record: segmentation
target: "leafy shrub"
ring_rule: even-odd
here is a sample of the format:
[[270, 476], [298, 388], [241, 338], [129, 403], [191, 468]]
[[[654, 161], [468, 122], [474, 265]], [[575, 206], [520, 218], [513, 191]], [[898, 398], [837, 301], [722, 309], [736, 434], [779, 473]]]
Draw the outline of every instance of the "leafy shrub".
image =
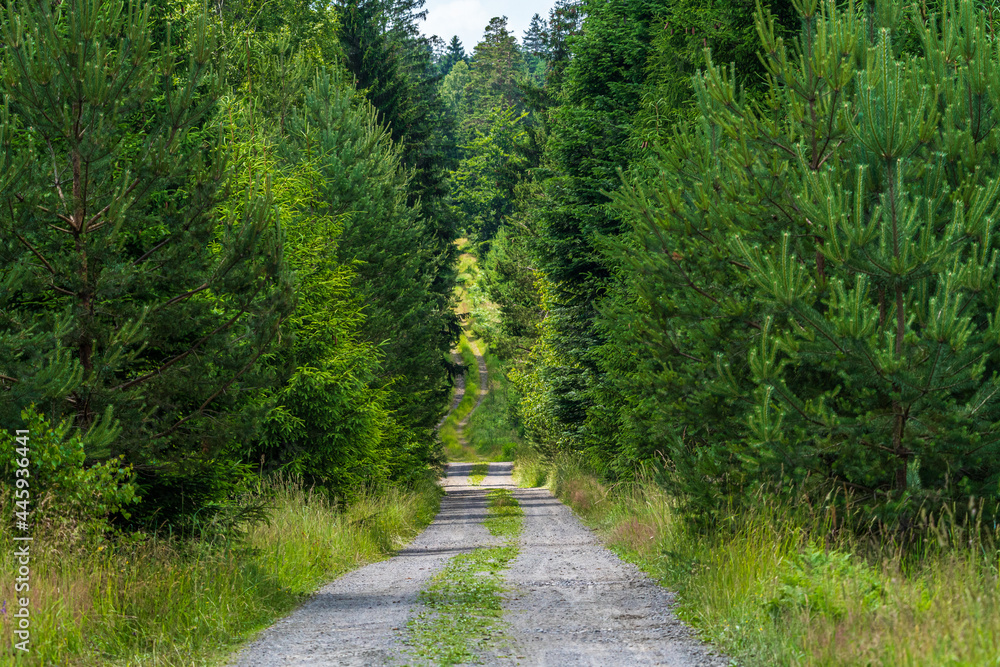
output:
[[765, 597], [764, 608], [776, 616], [795, 610], [802, 610], [839, 619], [846, 615], [849, 599], [859, 602], [866, 610], [874, 611], [882, 604], [884, 589], [881, 580], [872, 568], [849, 553], [814, 544], [782, 560], [775, 578], [776, 586], [772, 594]]
[[[109, 516], [116, 513], [129, 517], [128, 506], [139, 501], [138, 490], [131, 465], [123, 465], [121, 457], [86, 466], [85, 461], [84, 435], [72, 427], [68, 420], [53, 426], [33, 405], [22, 410], [23, 430], [28, 431], [27, 440], [20, 443], [13, 432], [0, 433], [0, 463], [3, 467], [3, 480], [0, 484], [0, 493], [7, 495], [13, 492], [15, 461], [25, 458], [29, 461], [29, 490], [35, 524], [46, 528], [68, 523], [90, 532], [105, 532]], [[28, 449], [27, 457], [22, 456], [16, 451], [26, 441]]]

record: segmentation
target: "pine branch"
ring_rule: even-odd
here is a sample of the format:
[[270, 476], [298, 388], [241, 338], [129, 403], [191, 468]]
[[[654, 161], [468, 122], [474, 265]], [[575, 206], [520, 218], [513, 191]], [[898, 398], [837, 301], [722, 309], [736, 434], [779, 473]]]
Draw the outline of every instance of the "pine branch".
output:
[[227, 322], [221, 325], [195, 342], [193, 346], [184, 352], [176, 356], [155, 370], [131, 381], [119, 385], [110, 389], [110, 391], [124, 390], [145, 382], [158, 375], [171, 366], [187, 357], [213, 336], [229, 327], [233, 324], [243, 315], [247, 312], [247, 308], [243, 308]]
[[[209, 404], [227, 389], [248, 370], [255, 364], [267, 349], [267, 346], [262, 346], [256, 355], [237, 373], [228, 381], [222, 385], [219, 389], [206, 399], [198, 409], [175, 423], [174, 425], [158, 434], [152, 436], [152, 439], [157, 439], [168, 436], [185, 423], [196, 416], [202, 414]], [[278, 325], [280, 329], [280, 320]]]

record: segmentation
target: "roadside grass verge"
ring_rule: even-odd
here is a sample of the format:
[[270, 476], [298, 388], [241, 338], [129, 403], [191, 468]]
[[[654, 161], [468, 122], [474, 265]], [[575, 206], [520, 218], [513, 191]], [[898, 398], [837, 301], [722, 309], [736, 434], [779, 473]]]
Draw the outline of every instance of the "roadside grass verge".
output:
[[[469, 444], [478, 456], [488, 461], [512, 461], [521, 442], [514, 415], [514, 408], [519, 402], [517, 391], [507, 379], [502, 363], [495, 355], [484, 349], [483, 354], [489, 371], [489, 392], [470, 418], [465, 430]], [[480, 348], [486, 348], [481, 341]]]
[[[439, 506], [440, 490], [429, 478], [413, 490], [391, 489], [381, 494], [363, 494], [343, 512], [323, 496], [289, 480], [273, 480], [265, 491], [273, 493], [269, 521], [251, 526], [242, 539], [228, 539], [207, 527], [199, 539], [151, 537], [122, 544], [73, 542], [70, 536], [37, 535], [31, 544], [30, 605], [30, 653], [13, 650], [15, 594], [13, 576], [0, 580], [0, 665], [78, 666], [109, 665], [191, 666], [219, 664], [238, 643], [294, 608], [318, 586], [360, 565], [387, 557], [431, 521]], [[0, 568], [7, 573], [15, 572], [12, 535], [6, 530], [0, 534]], [[0, 510], [8, 517], [11, 507], [0, 502]]]
[[447, 459], [453, 461], [475, 461], [479, 460], [472, 449], [462, 443], [460, 436], [458, 424], [472, 411], [478, 401], [479, 393], [479, 380], [478, 365], [474, 353], [464, 334], [460, 339], [459, 351], [466, 369], [465, 392], [462, 399], [456, 408], [442, 424], [438, 431]]
[[520, 484], [544, 483], [598, 531], [611, 548], [678, 593], [678, 614], [700, 631], [701, 636], [744, 665], [874, 666], [895, 667], [953, 665], [1000, 666], [1000, 577], [998, 573], [998, 534], [959, 524], [947, 515], [928, 521], [922, 546], [905, 550], [888, 538], [833, 532], [825, 508], [781, 507], [762, 500], [752, 510], [730, 514], [728, 525], [702, 532], [681, 519], [672, 499], [649, 480], [610, 488], [569, 458], [547, 463], [529, 452], [514, 465]]
[[488, 516], [484, 523], [491, 534], [505, 538], [507, 545], [497, 547], [480, 548], [455, 556], [418, 596], [424, 609], [408, 622], [410, 653], [418, 663], [422, 661], [437, 665], [450, 665], [478, 662], [484, 650], [505, 650], [508, 640], [503, 619], [503, 573], [519, 553], [516, 540], [522, 528], [523, 511], [509, 490], [499, 489], [488, 492]]

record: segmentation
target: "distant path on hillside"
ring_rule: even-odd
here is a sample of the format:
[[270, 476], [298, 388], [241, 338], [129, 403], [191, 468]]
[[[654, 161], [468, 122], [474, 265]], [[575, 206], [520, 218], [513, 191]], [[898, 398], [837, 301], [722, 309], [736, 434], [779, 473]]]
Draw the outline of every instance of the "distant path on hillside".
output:
[[[465, 375], [461, 374], [454, 377], [454, 385], [455, 391], [452, 402], [447, 412], [437, 424], [437, 428], [440, 428], [448, 418], [456, 409], [464, 396], [466, 380]], [[452, 362], [458, 364], [462, 363], [462, 358], [458, 351], [452, 351], [451, 356]]]

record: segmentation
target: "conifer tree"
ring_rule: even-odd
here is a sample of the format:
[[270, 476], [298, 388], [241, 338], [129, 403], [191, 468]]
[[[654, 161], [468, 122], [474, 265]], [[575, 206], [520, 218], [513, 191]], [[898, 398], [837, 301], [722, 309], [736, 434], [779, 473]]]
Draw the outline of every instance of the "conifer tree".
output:
[[523, 33], [522, 48], [527, 65], [528, 72], [536, 86], [544, 82], [545, 71], [550, 54], [548, 45], [549, 39], [547, 22], [536, 12], [532, 17], [528, 29]]
[[9, 4], [3, 20], [4, 52], [5, 152], [26, 166], [19, 181], [6, 187], [0, 221], [3, 243], [4, 306], [7, 358], [5, 411], [35, 401], [54, 421], [71, 415], [79, 429], [109, 427], [113, 409], [122, 435], [87, 453], [96, 459], [124, 453], [143, 470], [176, 457], [217, 453], [244, 423], [238, 409], [226, 417], [209, 419], [208, 411], [232, 404], [232, 390], [251, 377], [255, 362], [268, 347], [290, 302], [283, 276], [280, 239], [262, 193], [251, 191], [237, 214], [216, 209], [226, 197], [228, 166], [217, 132], [203, 125], [219, 93], [219, 76], [213, 69], [213, 46], [203, 19], [195, 23], [186, 54], [170, 42], [157, 49], [149, 38], [149, 8], [104, 0], [78, 0], [61, 4]]
[[322, 74], [308, 91], [303, 107], [291, 120], [283, 158], [293, 165], [313, 163], [317, 173], [316, 198], [326, 214], [342, 220], [343, 230], [336, 245], [339, 262], [354, 267], [353, 287], [366, 315], [361, 330], [363, 339], [379, 347], [384, 359], [378, 382], [391, 383], [401, 423], [408, 428], [428, 429], [436, 422], [447, 387], [443, 353], [450, 347], [452, 334], [446, 325], [451, 315], [449, 298], [433, 289], [441, 268], [436, 241], [418, 207], [408, 204], [408, 175], [401, 165], [401, 147], [392, 142], [387, 129], [380, 125], [375, 107], [358, 98], [333, 74]]
[[489, 116], [495, 108], [503, 106], [521, 109], [521, 95], [517, 81], [525, 73], [525, 65], [514, 35], [507, 29], [507, 17], [493, 17], [487, 26], [482, 40], [476, 45], [470, 67], [471, 79], [465, 94], [465, 124], [462, 129], [466, 140], [471, 140], [475, 129], [483, 129], [489, 124]]
[[[637, 222], [636, 246], [622, 248], [645, 319], [631, 320], [639, 335], [655, 342], [667, 404], [679, 405], [699, 375], [716, 389], [695, 402], [704, 411], [672, 411], [666, 443], [684, 491], [712, 503], [708, 483], [729, 482], [729, 490], [746, 490], [765, 481], [820, 495], [846, 487], [884, 519], [912, 516], [911, 498], [927, 501], [996, 494], [998, 461], [997, 290], [994, 219], [1000, 209], [1000, 158], [995, 127], [997, 93], [993, 75], [1000, 61], [981, 15], [970, 0], [943, 3], [941, 12], [924, 17], [888, 2], [842, 7], [817, 0], [799, 4], [803, 33], [793, 48], [785, 44], [768, 14], [757, 17], [770, 83], [765, 105], [755, 105], [739, 94], [731, 72], [711, 64], [695, 82], [701, 121], [676, 137], [621, 201]], [[714, 403], [736, 426], [729, 429], [706, 409]], [[918, 48], [900, 38], [915, 30]]]
[[441, 60], [440, 69], [441, 76], [447, 76], [458, 62], [467, 62], [467, 57], [464, 48], [460, 39], [455, 34], [451, 39]]
[[87, 456], [93, 461], [123, 454], [149, 482], [177, 474], [182, 464], [211, 480], [227, 474], [226, 447], [254, 424], [236, 397], [256, 382], [257, 361], [268, 349], [291, 303], [279, 232], [274, 226], [266, 192], [259, 183], [239, 194], [231, 192], [226, 154], [217, 129], [207, 124], [221, 90], [213, 43], [203, 17], [193, 21], [184, 44], [151, 42], [148, 7], [109, 0], [74, 0], [63, 3], [8, 3], [3, 18], [2, 140], [5, 157], [16, 168], [0, 193], [0, 312], [1, 418], [16, 424], [16, 411], [33, 402], [55, 423], [68, 416], [87, 437]]
[[513, 213], [516, 199], [515, 190], [524, 170], [524, 158], [518, 154], [519, 143], [526, 137], [522, 125], [525, 114], [519, 114], [511, 107], [496, 107], [489, 117], [489, 123], [485, 130], [477, 132], [475, 138], [464, 147], [465, 157], [453, 175], [452, 200], [466, 223], [468, 232], [472, 235], [483, 257], [488, 251], [490, 242], [506, 219]]

